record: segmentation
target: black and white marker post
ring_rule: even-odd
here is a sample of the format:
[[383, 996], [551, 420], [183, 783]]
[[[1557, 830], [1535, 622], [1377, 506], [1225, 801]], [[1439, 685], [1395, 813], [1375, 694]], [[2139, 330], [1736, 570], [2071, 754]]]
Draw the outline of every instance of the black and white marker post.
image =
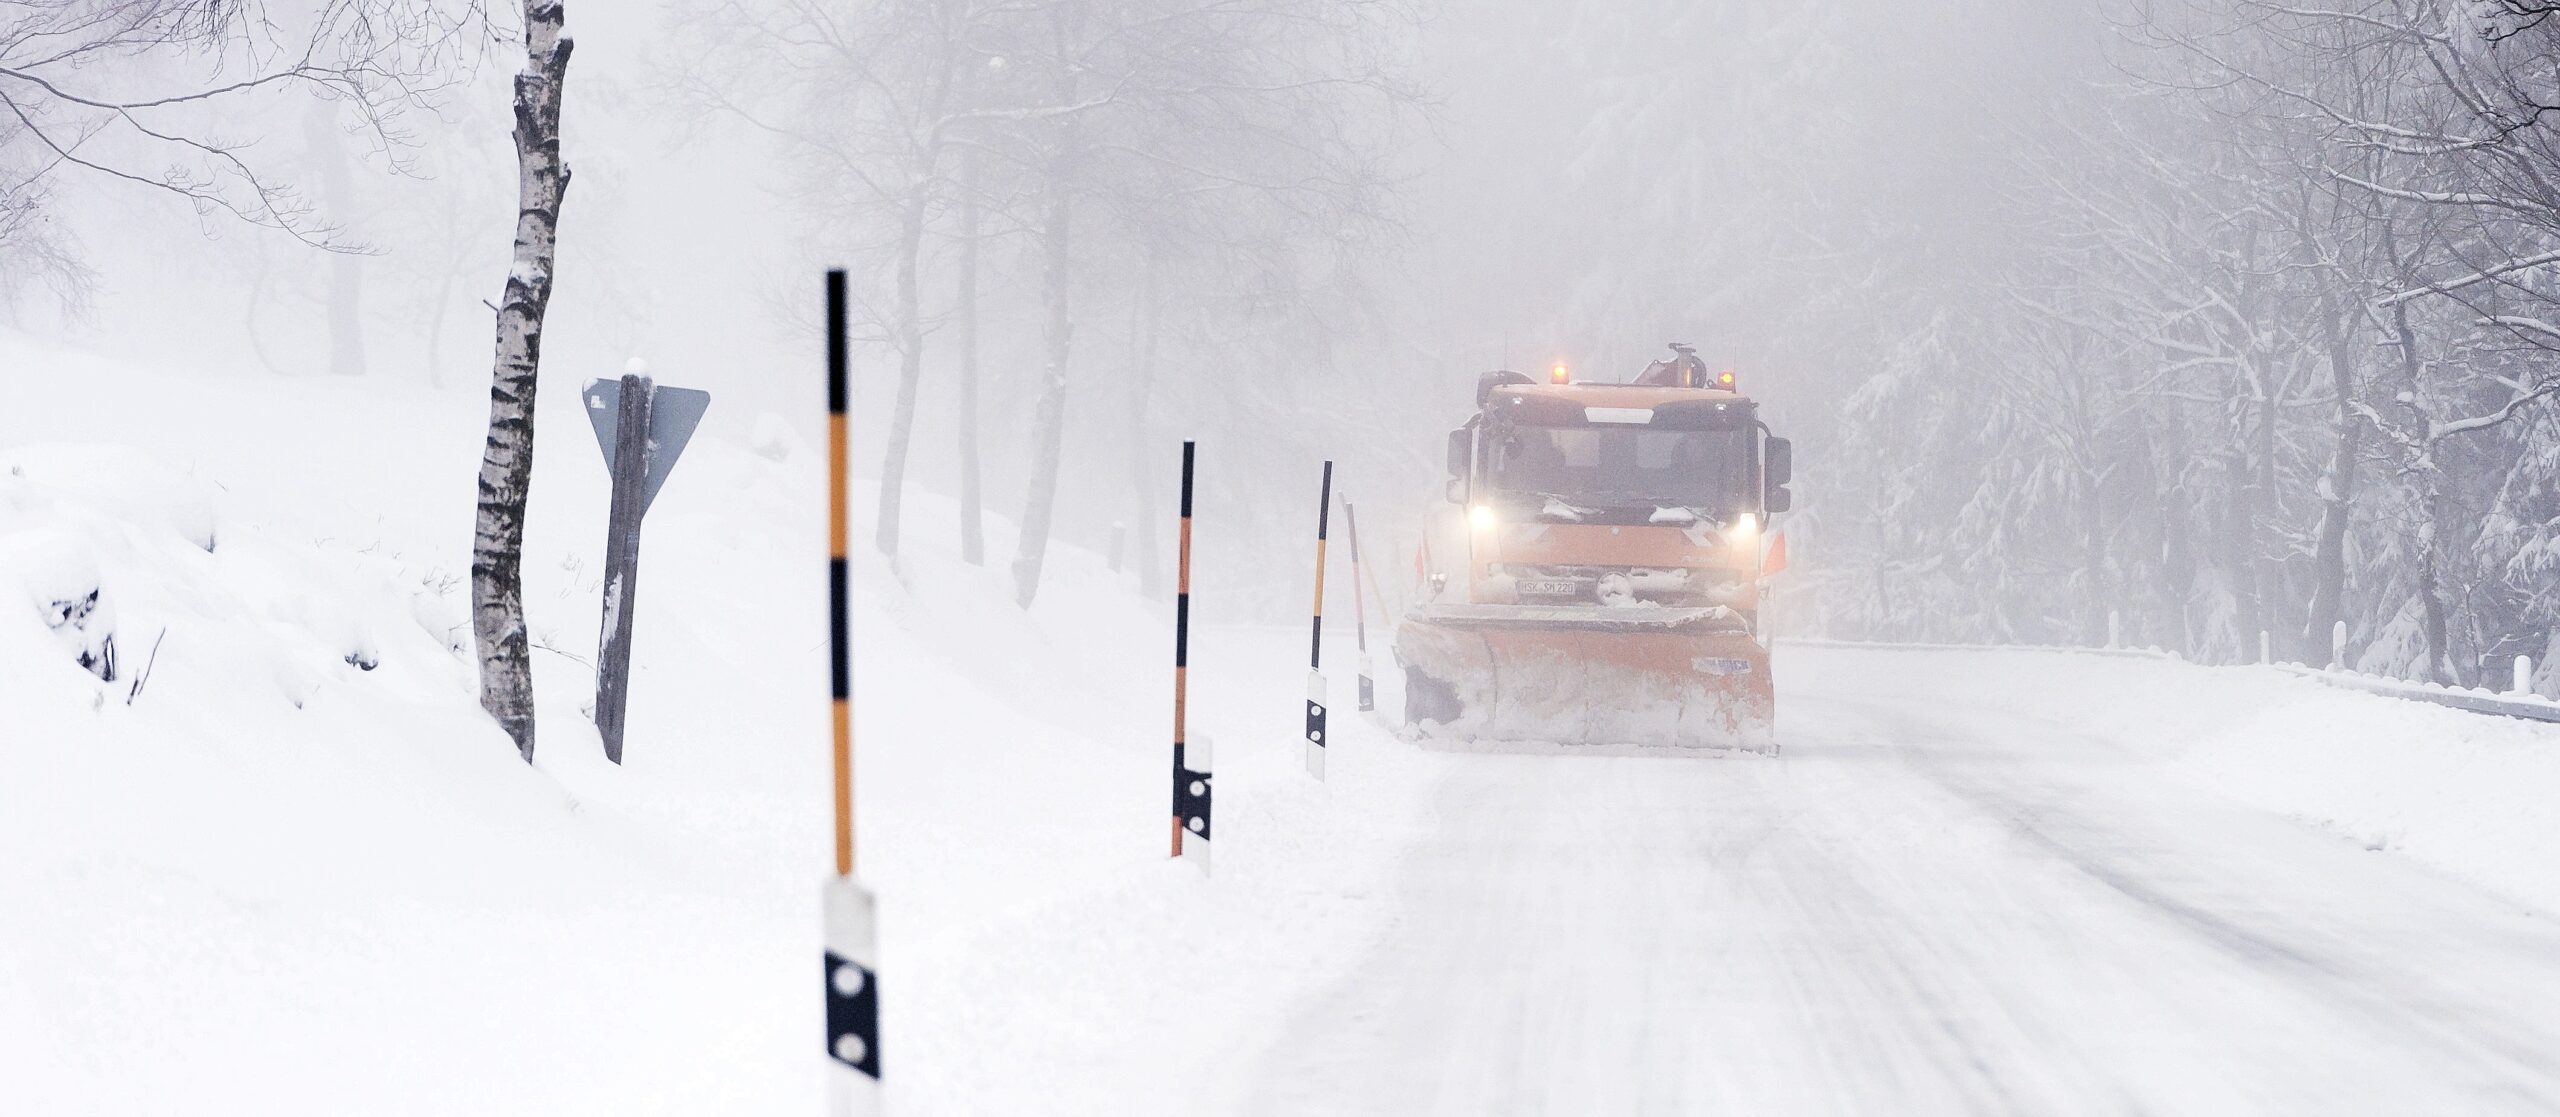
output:
[[1347, 539], [1351, 553], [1352, 584], [1351, 589], [1355, 606], [1355, 638], [1358, 657], [1358, 711], [1369, 712], [1375, 709], [1372, 663], [1365, 636], [1365, 600], [1362, 593], [1362, 558], [1354, 503], [1346, 495], [1342, 502], [1345, 510]]
[[1170, 856], [1195, 860], [1205, 875], [1209, 871], [1213, 785], [1211, 744], [1205, 739], [1186, 743], [1187, 645], [1189, 611], [1195, 443], [1184, 442], [1181, 481], [1177, 607], [1174, 656], [1173, 783]]
[[642, 519], [708, 407], [709, 395], [699, 390], [656, 386], [636, 357], [619, 380], [589, 380], [581, 395], [612, 477], [594, 719], [608, 760], [621, 764], [627, 709], [632, 636], [636, 612], [636, 582]]
[[1316, 556], [1305, 733], [1305, 762], [1308, 773], [1321, 781], [1326, 775], [1327, 710], [1325, 704], [1325, 681], [1320, 670], [1327, 530], [1330, 508], [1333, 464], [1329, 459], [1323, 466], [1318, 529], [1316, 535]]
[[871, 1117], [882, 1111], [874, 897], [855, 880], [850, 682], [847, 473], [849, 463], [846, 421], [848, 352], [845, 271], [829, 270], [825, 284], [828, 339], [829, 551], [835, 872], [822, 887], [825, 1019], [831, 1113], [838, 1117]]

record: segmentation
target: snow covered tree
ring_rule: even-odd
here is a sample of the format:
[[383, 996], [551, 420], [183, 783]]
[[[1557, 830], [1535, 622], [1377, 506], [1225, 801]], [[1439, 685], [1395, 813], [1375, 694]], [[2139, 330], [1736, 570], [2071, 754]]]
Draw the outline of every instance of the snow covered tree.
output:
[[[1398, 78], [1369, 44], [1373, 35], [1403, 17], [1402, 5], [1384, 0], [1161, 0], [1131, 7], [1053, 0], [1010, 53], [1043, 112], [1021, 118], [991, 150], [1009, 154], [1011, 172], [1027, 178], [1035, 201], [1025, 215], [1039, 254], [1043, 311], [1042, 366], [1034, 411], [1029, 482], [1013, 569], [1017, 601], [1027, 607], [1036, 596], [1054, 521], [1080, 294], [1096, 287], [1081, 266], [1110, 256], [1116, 228], [1207, 256], [1238, 236], [1280, 235], [1312, 244], [1368, 217], [1381, 184], [1379, 134], [1363, 124], [1388, 117], [1408, 97]], [[1142, 247], [1121, 256], [1142, 270], [1149, 251]], [[1205, 213], [1223, 213], [1228, 222], [1184, 221]]]
[[222, 215], [281, 230], [314, 245], [343, 248], [327, 218], [266, 163], [238, 126], [281, 97], [315, 97], [351, 113], [367, 143], [389, 152], [408, 143], [403, 117], [426, 103], [477, 58], [487, 29], [477, 0], [328, 0], [283, 5], [246, 0], [32, 0], [0, 9], [0, 157], [30, 172], [0, 200], [0, 213], [17, 212], [20, 231], [44, 200], [43, 181], [76, 173], [178, 196], [204, 215]]

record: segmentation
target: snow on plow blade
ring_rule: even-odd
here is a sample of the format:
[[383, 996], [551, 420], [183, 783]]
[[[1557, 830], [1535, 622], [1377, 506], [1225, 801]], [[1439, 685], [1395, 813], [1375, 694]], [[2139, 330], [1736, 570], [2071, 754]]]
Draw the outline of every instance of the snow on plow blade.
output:
[[1768, 656], [1735, 613], [1722, 607], [1677, 608], [1474, 605], [1426, 605], [1412, 611], [1398, 635], [1397, 656], [1407, 672], [1407, 720], [1426, 736], [1486, 740], [1736, 748], [1774, 752], [1771, 734], [1774, 702]]

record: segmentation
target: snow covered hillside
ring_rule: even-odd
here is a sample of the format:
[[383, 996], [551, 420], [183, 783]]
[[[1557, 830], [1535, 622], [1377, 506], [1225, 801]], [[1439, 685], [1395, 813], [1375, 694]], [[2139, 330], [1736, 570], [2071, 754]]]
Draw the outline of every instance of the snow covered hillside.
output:
[[[531, 770], [474, 705], [462, 584], [479, 399], [147, 375], [14, 342], [3, 358], [18, 407], [0, 425], [0, 840], [17, 853], [1, 866], [0, 1051], [28, 1112], [156, 1113], [177, 1097], [209, 1112], [790, 1112], [817, 1105], [816, 884], [826, 865], [822, 463], [777, 423], [757, 424], [756, 451], [706, 436], [690, 448], [647, 523], [627, 767], [605, 766], [588, 720], [604, 495], [602, 466], [569, 398], [549, 398], [527, 571], [544, 718]], [[911, 509], [910, 576], [860, 560], [857, 681], [864, 874], [883, 896], [890, 1081], [921, 1112], [1125, 1112], [1130, 1099], [1175, 1099], [1217, 1061], [1166, 1062], [1233, 1042], [1279, 1011], [1299, 971], [1367, 932], [1379, 903], [1345, 843], [1405, 816], [1388, 785], [1327, 798], [1297, 782], [1294, 750], [1228, 749], [1217, 880], [1163, 862], [1169, 619], [1084, 553], [1059, 555], [1057, 587], [1029, 617], [1010, 606], [1000, 573], [959, 566], [947, 505]], [[1298, 640], [1195, 636], [1195, 731], [1236, 743], [1295, 714]], [[86, 623], [117, 647], [112, 681], [77, 665], [77, 630], [53, 631], [46, 608], [95, 588], [103, 605]]]

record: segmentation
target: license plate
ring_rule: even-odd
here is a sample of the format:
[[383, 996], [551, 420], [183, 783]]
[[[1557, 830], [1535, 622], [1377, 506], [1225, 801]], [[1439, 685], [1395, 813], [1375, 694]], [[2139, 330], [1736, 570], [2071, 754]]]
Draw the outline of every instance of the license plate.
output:
[[1581, 583], [1568, 579], [1522, 579], [1517, 582], [1517, 591], [1523, 595], [1550, 596], [1578, 596], [1581, 592]]

